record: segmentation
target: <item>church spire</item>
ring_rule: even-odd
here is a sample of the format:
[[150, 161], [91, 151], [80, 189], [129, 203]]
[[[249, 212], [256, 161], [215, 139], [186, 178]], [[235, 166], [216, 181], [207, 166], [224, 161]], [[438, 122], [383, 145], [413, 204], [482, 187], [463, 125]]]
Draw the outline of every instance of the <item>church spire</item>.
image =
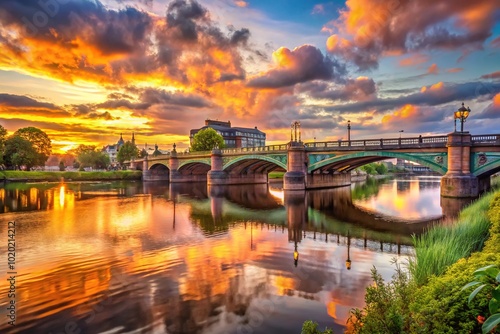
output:
[[132, 134], [132, 140], [131, 141], [134, 146], [135, 144], [135, 140], [134, 131]]

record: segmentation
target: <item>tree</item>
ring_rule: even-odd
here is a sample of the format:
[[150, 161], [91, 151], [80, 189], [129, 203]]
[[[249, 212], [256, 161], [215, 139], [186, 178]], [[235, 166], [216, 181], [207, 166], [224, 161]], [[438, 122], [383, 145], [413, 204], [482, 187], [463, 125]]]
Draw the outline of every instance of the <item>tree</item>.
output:
[[6, 129], [1, 125], [0, 126], [0, 164], [4, 162], [3, 158], [4, 154], [5, 143], [6, 139], [7, 133]]
[[[95, 146], [84, 145], [80, 145], [74, 152], [79, 152], [77, 159], [79, 163], [78, 167], [74, 167], [81, 170], [85, 167], [91, 167], [99, 169], [103, 169], [107, 167], [110, 163], [109, 156], [105, 153], [101, 151], [97, 151]], [[76, 166], [75, 162], [73, 165]]]
[[137, 158], [139, 155], [139, 151], [135, 144], [129, 141], [127, 141], [121, 146], [117, 155], [117, 159], [120, 164], [127, 160], [131, 160], [133, 158]]
[[94, 151], [84, 151], [78, 156], [78, 160], [80, 164], [79, 168], [81, 169], [85, 167], [91, 167], [99, 169], [104, 169], [110, 164], [110, 160], [108, 155], [102, 152]]
[[65, 171], [66, 166], [65, 165], [63, 160], [61, 160], [59, 164], [59, 170], [61, 171]]
[[18, 136], [23, 138], [27, 140], [31, 143], [37, 154], [34, 164], [35, 165], [43, 166], [47, 160], [51, 153], [52, 149], [51, 145], [51, 141], [47, 134], [43, 131], [35, 127], [27, 127], [17, 130], [14, 134], [14, 136]]
[[29, 170], [35, 165], [39, 158], [38, 152], [36, 151], [31, 142], [17, 135], [13, 135], [5, 141], [5, 161], [7, 165], [11, 167], [20, 166], [26, 166], [27, 170]]
[[216, 147], [221, 148], [225, 148], [223, 137], [219, 134], [212, 128], [207, 128], [200, 131], [194, 135], [192, 144], [191, 151], [208, 151], [213, 149]]
[[382, 163], [379, 163], [375, 165], [375, 169], [378, 175], [383, 175], [387, 174], [388, 170], [386, 165]]
[[139, 154], [139, 158], [143, 158], [147, 156], [148, 155], [147, 151], [143, 148], [140, 152]]

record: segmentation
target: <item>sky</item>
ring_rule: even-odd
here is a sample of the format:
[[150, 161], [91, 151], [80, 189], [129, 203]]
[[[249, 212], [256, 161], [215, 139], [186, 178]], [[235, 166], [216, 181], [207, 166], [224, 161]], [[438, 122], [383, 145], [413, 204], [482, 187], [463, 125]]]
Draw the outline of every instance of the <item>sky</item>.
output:
[[303, 142], [347, 139], [347, 120], [351, 122], [351, 139], [386, 138], [390, 137], [446, 134], [454, 130], [453, 112], [465, 103], [472, 111], [463, 127], [473, 134], [500, 134], [500, 0], [349, 0], [345, 1], [249, 0], [0, 0], [0, 123], [10, 134], [22, 127], [35, 126], [46, 132], [52, 140], [53, 151], [61, 153], [82, 144], [104, 145], [116, 143], [122, 133], [126, 141], [134, 131], [138, 146], [158, 144], [164, 150], [170, 149], [175, 142], [180, 149], [189, 147], [189, 130], [203, 126], [205, 119], [230, 120], [233, 126], [258, 128], [266, 133], [268, 144], [289, 142], [291, 122], [300, 121]]

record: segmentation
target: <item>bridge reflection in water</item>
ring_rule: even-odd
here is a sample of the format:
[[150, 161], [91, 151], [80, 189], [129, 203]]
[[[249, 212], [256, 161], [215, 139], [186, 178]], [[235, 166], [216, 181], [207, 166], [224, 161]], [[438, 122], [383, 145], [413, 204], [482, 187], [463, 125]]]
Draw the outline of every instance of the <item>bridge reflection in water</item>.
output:
[[[350, 308], [363, 306], [364, 288], [371, 283], [370, 269], [374, 264], [387, 279], [393, 273], [389, 261], [394, 255], [403, 259], [411, 252], [411, 233], [420, 233], [426, 223], [422, 221], [409, 224], [381, 217], [353, 204], [350, 187], [285, 194], [278, 189], [268, 189], [268, 185], [215, 187], [207, 188], [206, 184], [186, 184], [156, 185], [149, 183], [124, 182], [126, 183], [8, 185], [0, 190], [1, 219], [16, 221], [20, 278], [17, 287], [19, 308], [16, 333], [59, 333], [75, 326], [84, 333], [108, 332], [179, 333], [239, 333], [251, 330], [255, 333], [296, 332], [305, 319], [312, 319], [339, 332], [345, 324]], [[10, 330], [4, 318], [0, 322], [0, 332]], [[0, 285], [0, 296], [7, 296], [5, 285]], [[3, 224], [0, 233], [7, 234]]]

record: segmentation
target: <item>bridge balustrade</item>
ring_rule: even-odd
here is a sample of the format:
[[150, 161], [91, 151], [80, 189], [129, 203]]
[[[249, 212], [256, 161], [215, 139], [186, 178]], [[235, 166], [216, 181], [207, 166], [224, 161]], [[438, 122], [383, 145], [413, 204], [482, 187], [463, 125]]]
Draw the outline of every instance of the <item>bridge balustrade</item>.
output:
[[274, 145], [255, 147], [232, 148], [230, 148], [221, 150], [222, 153], [237, 153], [252, 152], [256, 152], [277, 151], [285, 151], [289, 148], [287, 144], [283, 144], [281, 145]]
[[472, 136], [471, 137], [471, 141], [473, 146], [489, 145], [494, 144], [499, 144], [500, 142], [500, 135], [474, 135]]

